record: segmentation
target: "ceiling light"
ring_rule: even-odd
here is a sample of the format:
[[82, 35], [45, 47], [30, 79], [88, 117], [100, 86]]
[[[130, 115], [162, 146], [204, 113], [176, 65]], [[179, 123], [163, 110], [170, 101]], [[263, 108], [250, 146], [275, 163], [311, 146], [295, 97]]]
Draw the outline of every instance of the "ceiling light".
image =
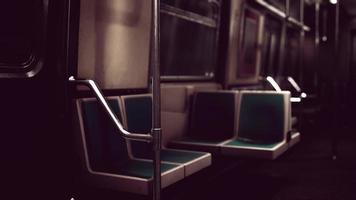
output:
[[337, 4], [338, 0], [330, 0], [330, 3], [333, 4]]

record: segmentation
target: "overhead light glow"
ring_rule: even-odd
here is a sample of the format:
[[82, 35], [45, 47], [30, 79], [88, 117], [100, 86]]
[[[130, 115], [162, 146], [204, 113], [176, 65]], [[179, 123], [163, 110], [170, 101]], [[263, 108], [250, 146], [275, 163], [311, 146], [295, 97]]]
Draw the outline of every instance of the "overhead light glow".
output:
[[338, 0], [330, 0], [330, 3], [333, 4], [337, 4]]
[[303, 92], [301, 94], [301, 98], [306, 98], [307, 96], [307, 94]]

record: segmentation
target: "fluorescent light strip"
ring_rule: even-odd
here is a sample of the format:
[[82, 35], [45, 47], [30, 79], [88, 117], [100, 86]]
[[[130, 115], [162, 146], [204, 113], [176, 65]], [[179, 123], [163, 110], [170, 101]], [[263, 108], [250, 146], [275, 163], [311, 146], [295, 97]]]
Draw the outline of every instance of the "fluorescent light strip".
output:
[[330, 3], [333, 4], [337, 4], [339, 2], [336, 0], [330, 0]]

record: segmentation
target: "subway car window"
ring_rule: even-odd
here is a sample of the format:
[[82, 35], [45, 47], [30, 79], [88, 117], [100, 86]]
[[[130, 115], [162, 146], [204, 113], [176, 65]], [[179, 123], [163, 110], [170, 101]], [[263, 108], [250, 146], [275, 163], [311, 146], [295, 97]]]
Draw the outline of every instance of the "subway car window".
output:
[[0, 10], [0, 69], [2, 73], [3, 71], [10, 72], [14, 72], [19, 69], [23, 69], [31, 66], [39, 55], [40, 47], [42, 44], [43, 36], [43, 21], [44, 13], [43, 0], [35, 0], [31, 1], [23, 0], [6, 0], [5, 3], [1, 3]]
[[263, 76], [272, 76], [276, 75], [278, 67], [279, 51], [280, 41], [281, 37], [282, 25], [281, 21], [277, 19], [270, 16], [265, 17], [264, 38], [263, 47], [262, 60], [262, 64], [261, 68], [262, 68], [261, 72]]
[[161, 16], [161, 75], [165, 77], [179, 76], [182, 77], [199, 77], [212, 78], [214, 75], [217, 57], [217, 43], [218, 21], [219, 10], [211, 2], [201, 0], [203, 1], [163, 1], [162, 5]]
[[241, 64], [237, 69], [237, 77], [249, 77], [254, 76], [257, 70], [257, 60], [258, 44], [259, 28], [260, 22], [259, 15], [255, 12], [252, 11], [248, 9], [245, 9], [243, 24], [241, 55]]
[[[286, 10], [286, 0], [267, 0], [267, 2], [268, 2], [272, 5], [281, 10], [284, 11]], [[294, 1], [296, 0], [292, 0], [290, 1]]]
[[291, 76], [295, 78], [299, 77], [299, 50], [300, 34], [299, 30], [297, 30], [293, 28], [288, 28], [287, 31], [286, 43], [286, 47], [285, 58], [286, 56], [284, 71], [282, 72], [284, 76]]
[[200, 15], [208, 17], [213, 17], [215, 13], [214, 12], [214, 3], [207, 0], [193, 0], [195, 1], [189, 0], [162, 0], [161, 2], [167, 5], [184, 10], [199, 14]]
[[298, 20], [300, 19], [300, 11], [301, 5], [300, 7], [301, 3], [301, 0], [291, 0], [289, 4], [290, 4], [289, 15], [294, 18]]

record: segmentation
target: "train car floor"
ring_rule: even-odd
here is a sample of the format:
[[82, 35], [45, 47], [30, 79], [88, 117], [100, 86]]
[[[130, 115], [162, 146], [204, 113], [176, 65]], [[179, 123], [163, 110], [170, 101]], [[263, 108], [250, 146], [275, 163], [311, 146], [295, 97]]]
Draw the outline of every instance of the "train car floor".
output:
[[[348, 130], [350, 134], [343, 134], [343, 138], [339, 137], [336, 147], [337, 151], [337, 159], [333, 160], [332, 148], [333, 144], [330, 134], [322, 131], [317, 133], [312, 130], [304, 132], [302, 141], [284, 155], [276, 160], [272, 161], [251, 160], [231, 158], [224, 158], [217, 160], [213, 166], [196, 174], [191, 177], [169, 187], [164, 190], [162, 196], [164, 200], [215, 199], [262, 200], [341, 200], [356, 199], [356, 152], [354, 149], [356, 146], [356, 137], [351, 134], [354, 131]], [[101, 190], [100, 192], [95, 191], [85, 192], [84, 198], [77, 199], [116, 199], [145, 200], [150, 198]]]

